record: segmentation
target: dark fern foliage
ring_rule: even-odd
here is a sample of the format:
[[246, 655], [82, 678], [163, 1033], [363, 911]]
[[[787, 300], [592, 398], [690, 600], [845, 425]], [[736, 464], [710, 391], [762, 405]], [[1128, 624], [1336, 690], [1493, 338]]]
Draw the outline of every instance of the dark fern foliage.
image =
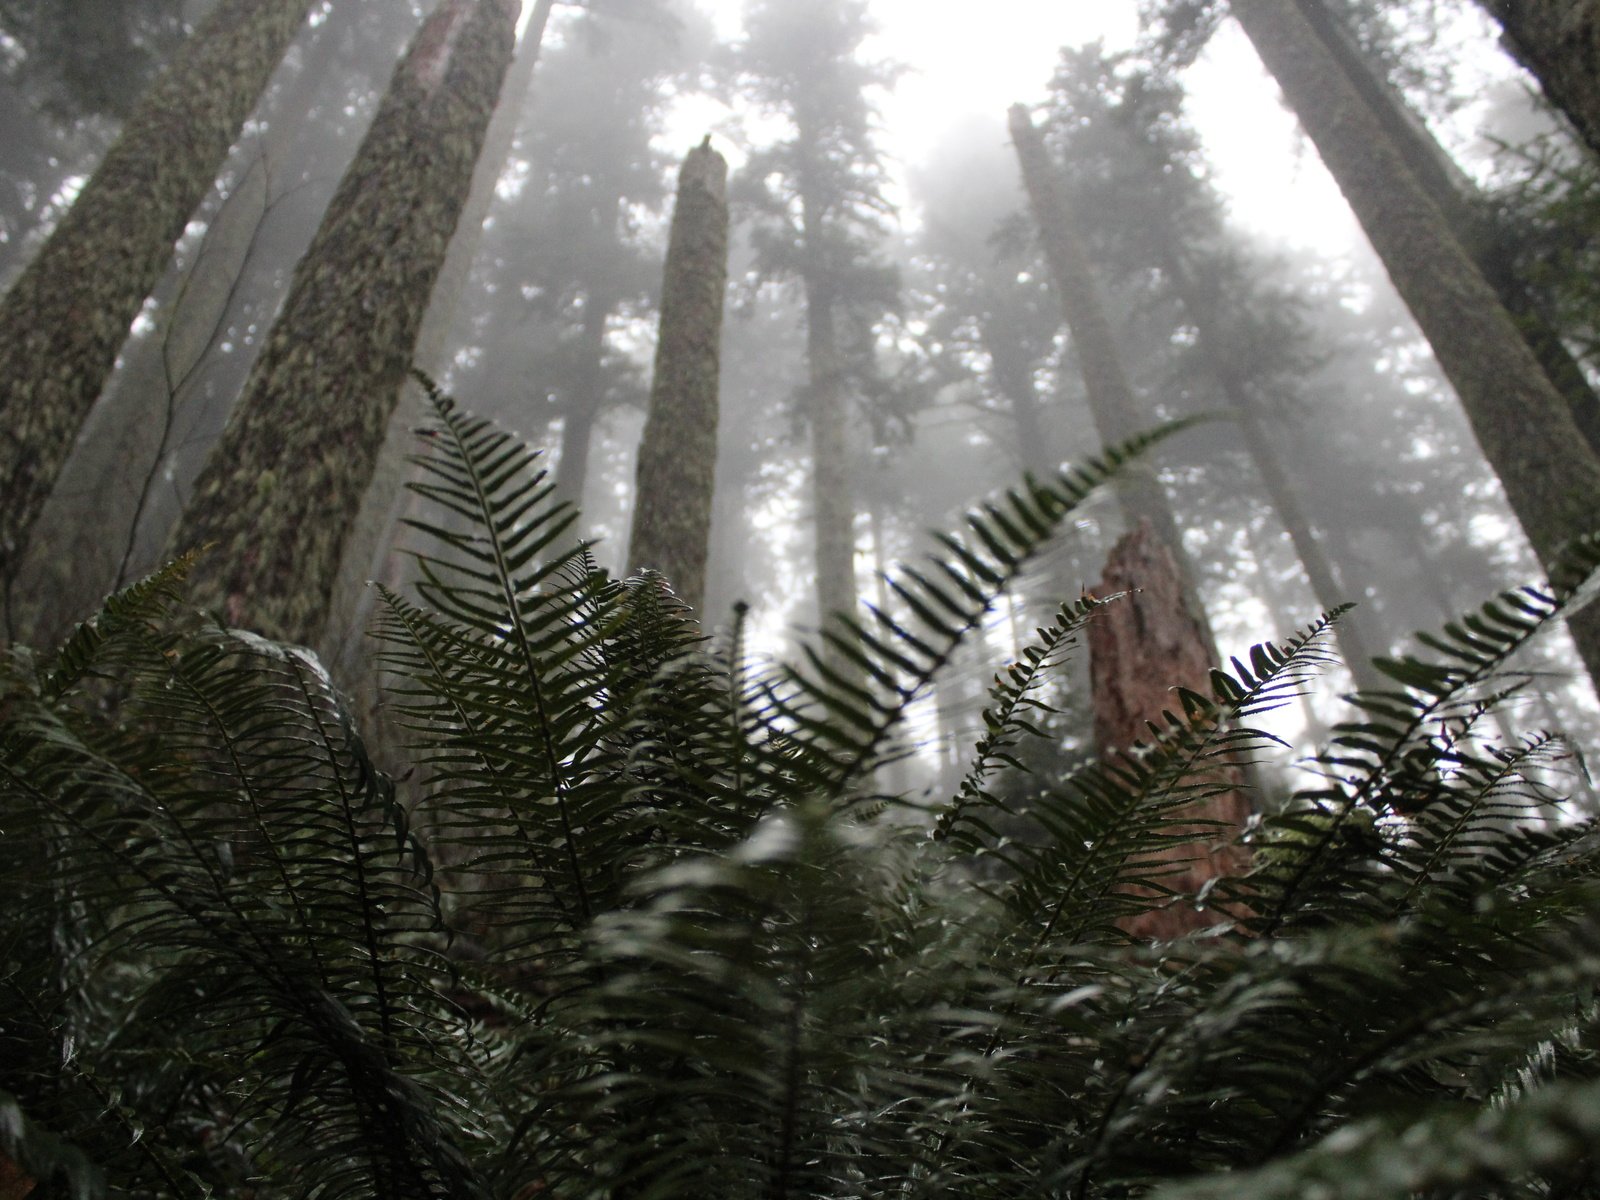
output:
[[[1028, 777], [1022, 744], [1039, 736], [1046, 688], [1102, 600], [1063, 605], [1017, 662], [998, 673], [971, 768], [952, 797], [921, 805], [882, 792], [880, 767], [901, 755], [906, 714], [990, 606], [1088, 494], [1151, 438], [987, 504], [891, 585], [896, 611], [838, 620], [797, 669], [759, 670], [745, 660], [741, 622], [708, 643], [658, 577], [615, 581], [594, 566], [528, 449], [434, 393], [422, 492], [469, 527], [430, 525], [417, 598], [385, 594], [381, 632], [421, 790], [413, 812], [372, 764], [332, 684], [309, 653], [182, 616], [182, 563], [115, 597], [54, 656], [11, 650], [0, 685], [0, 1192], [25, 1175], [41, 1197], [984, 1197], [1595, 1196], [1600, 1103], [1596, 1048], [1600, 929], [1593, 824], [1561, 809], [1558, 783], [1572, 756], [1551, 734], [1497, 742], [1482, 719], [1515, 683], [1509, 659], [1578, 601], [1600, 562], [1600, 542], [1582, 542], [1551, 585], [1508, 593], [1422, 643], [1433, 656], [1382, 663], [1394, 688], [1362, 696], [1300, 795], [1247, 831], [1252, 866], [1191, 898], [1175, 895], [1165, 866], [1174, 847], [1224, 836], [1193, 821], [1193, 801], [1237, 785], [1237, 767], [1277, 748], [1252, 722], [1304, 686], [1335, 614], [1214, 674], [1211, 695], [1182, 692], [1139, 752], [1060, 780]], [[1219, 923], [1173, 942], [1143, 943], [1124, 932], [1143, 912], [1180, 901], [1205, 904]]]

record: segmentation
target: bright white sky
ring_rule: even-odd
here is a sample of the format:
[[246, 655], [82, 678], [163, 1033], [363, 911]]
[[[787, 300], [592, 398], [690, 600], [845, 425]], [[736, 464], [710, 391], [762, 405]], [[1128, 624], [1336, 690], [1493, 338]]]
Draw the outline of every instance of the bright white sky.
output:
[[[1136, 0], [990, 0], [978, 9], [949, 0], [870, 0], [880, 32], [868, 51], [911, 68], [882, 106], [885, 150], [908, 166], [938, 151], [941, 136], [977, 113], [999, 122], [1010, 103], [1042, 100], [1061, 47], [1101, 39], [1112, 49], [1132, 44], [1138, 30]], [[1233, 221], [1267, 241], [1312, 247], [1333, 256], [1361, 243], [1359, 230], [1309, 143], [1301, 137], [1242, 33], [1227, 23], [1188, 77], [1190, 115], [1204, 138], [1216, 180], [1230, 199]], [[743, 0], [699, 0], [727, 38], [737, 34]], [[680, 117], [686, 145], [715, 123], [716, 115], [704, 104], [692, 104]], [[1481, 29], [1469, 55], [1484, 64], [1479, 74], [1507, 71]], [[1462, 116], [1464, 132], [1471, 133], [1471, 113]]]

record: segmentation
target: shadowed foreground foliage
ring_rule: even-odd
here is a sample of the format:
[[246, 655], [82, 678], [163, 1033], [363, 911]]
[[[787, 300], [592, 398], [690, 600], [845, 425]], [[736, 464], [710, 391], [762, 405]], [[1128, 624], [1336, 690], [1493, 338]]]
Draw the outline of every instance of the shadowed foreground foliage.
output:
[[657, 577], [616, 582], [594, 567], [528, 449], [436, 396], [423, 492], [473, 525], [439, 524], [416, 601], [385, 594], [382, 633], [413, 743], [413, 806], [373, 764], [322, 668], [307, 652], [181, 615], [184, 562], [121, 594], [54, 655], [12, 652], [0, 681], [0, 1150], [42, 1182], [34, 1196], [492, 1197], [1573, 1196], [1599, 1195], [1591, 1149], [1600, 1130], [1595, 999], [1600, 947], [1593, 826], [1559, 809], [1567, 752], [1552, 735], [1496, 743], [1482, 718], [1516, 686], [1506, 661], [1564, 611], [1600, 560], [1600, 543], [1582, 542], [1550, 586], [1509, 592], [1424, 644], [1439, 659], [1382, 663], [1392, 690], [1366, 695], [1298, 795], [1248, 831], [1253, 867], [1197, 898], [1221, 923], [1176, 942], [1133, 943], [1121, 930], [1164, 903], [1174, 846], [1236, 836], [1183, 816], [1273, 743], [1251, 725], [1319, 668], [1331, 617], [1214, 675], [1212, 696], [1181, 692], [1142, 750], [1062, 780], [1020, 766], [1082, 626], [1107, 599], [1068, 603], [999, 674], [970, 770], [954, 796], [907, 802], [876, 790], [906, 712], [995, 598], [1089, 491], [1152, 438], [994, 501], [891, 585], [899, 615], [836, 623], [797, 669], [752, 667], [734, 629], [709, 647]]

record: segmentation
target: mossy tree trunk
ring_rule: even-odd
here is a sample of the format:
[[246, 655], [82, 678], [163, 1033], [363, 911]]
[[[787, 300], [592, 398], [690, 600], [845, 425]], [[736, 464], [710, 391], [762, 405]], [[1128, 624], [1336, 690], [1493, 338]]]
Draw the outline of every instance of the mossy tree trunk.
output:
[[291, 284], [288, 296], [226, 431], [201, 472], [191, 503], [173, 538], [175, 551], [214, 544], [195, 572], [197, 600], [220, 609], [227, 619], [288, 640], [310, 642], [321, 632], [342, 546], [372, 473], [445, 252], [457, 223], [513, 48], [518, 0], [442, 0], [414, 39]]
[[1463, 173], [1393, 86], [1373, 66], [1326, 0], [1297, 0], [1300, 10], [1385, 131], [1418, 183], [1435, 202], [1457, 240], [1478, 267], [1508, 312], [1550, 381], [1565, 398], [1574, 420], [1592, 448], [1600, 454], [1600, 396], [1517, 270], [1504, 235], [1490, 215], [1487, 202], [1472, 179]]
[[1538, 78], [1547, 97], [1566, 115], [1594, 153], [1600, 154], [1600, 0], [1482, 0], [1502, 26], [1507, 47]]
[[658, 339], [649, 408], [639, 450], [634, 514], [628, 554], [629, 569], [651, 568], [663, 574], [680, 598], [697, 612], [703, 608], [716, 467], [720, 338], [726, 286], [728, 246], [727, 165], [723, 157], [710, 147], [709, 139], [689, 153], [681, 168], [665, 266]]
[[[1540, 558], [1548, 567], [1572, 538], [1595, 528], [1600, 515], [1600, 465], [1579, 432], [1564, 398], [1549, 381], [1492, 288], [1452, 234], [1445, 219], [1297, 6], [1276, 0], [1233, 0], [1232, 10], [1336, 180], [1459, 397], [1485, 456], [1499, 475], [1508, 500]], [[1600, 612], [1591, 606], [1569, 623], [1589, 674], [1600, 679]]]
[[50, 238], [0, 303], [0, 498], [0, 579], [10, 577], [82, 424], [101, 391], [142, 304], [158, 282], [189, 219], [216, 178], [242, 126], [307, 16], [312, 0], [220, 0], [174, 61], [138, 104], [119, 137]]
[[[408, 570], [400, 561], [397, 536], [411, 499], [404, 485], [413, 470], [408, 461], [415, 449], [414, 429], [425, 407], [420, 384], [408, 380], [391, 420], [374, 474], [345, 543], [329, 609], [329, 625], [322, 641], [331, 661], [340, 661], [345, 670], [337, 672], [344, 687], [356, 686], [353, 675], [374, 670], [365, 651], [369, 639], [364, 636], [374, 608], [375, 592], [367, 583], [378, 578], [395, 584]], [[524, 101], [535, 77], [554, 0], [536, 0], [504, 79], [500, 99], [489, 124], [467, 198], [416, 339], [413, 362], [435, 380], [444, 381], [459, 339], [452, 338], [486, 223], [524, 115]]]

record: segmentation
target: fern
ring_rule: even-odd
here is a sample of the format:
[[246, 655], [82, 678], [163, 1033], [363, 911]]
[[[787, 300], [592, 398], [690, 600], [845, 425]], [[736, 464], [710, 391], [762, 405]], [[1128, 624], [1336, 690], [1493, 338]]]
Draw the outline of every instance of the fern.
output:
[[[422, 493], [443, 515], [421, 518], [418, 595], [381, 594], [390, 702], [412, 741], [414, 804], [401, 805], [312, 656], [180, 613], [181, 564], [114, 598], [54, 656], [9, 655], [0, 674], [0, 1161], [81, 1196], [598, 1197], [1593, 1195], [1597, 1007], [1596, 832], [1560, 807], [1570, 749], [1552, 733], [1496, 741], [1483, 718], [1517, 688], [1514, 653], [1585, 599], [1600, 541], [1581, 542], [1550, 586], [1511, 592], [1421, 643], [1433, 655], [1383, 663], [1394, 688], [1361, 696], [1302, 792], [1239, 836], [1198, 807], [1242, 787], [1240, 768], [1279, 748], [1255, 723], [1321, 668], [1332, 614], [1213, 673], [1208, 695], [1179, 690], [1139, 747], [1062, 779], [1024, 767], [1081, 629], [1108, 600], [1063, 604], [995, 683], [969, 770], [952, 794], [920, 805], [879, 794], [878, 768], [902, 754], [907, 713], [1078, 503], [1153, 436], [981, 507], [924, 562], [889, 581], [896, 611], [839, 616], [795, 669], [748, 663], [742, 621], [708, 640], [656, 576], [616, 581], [597, 568], [528, 450], [431, 389]], [[1210, 926], [1172, 941], [1139, 935], [1153, 913], [1203, 907]], [[1230, 869], [1199, 892], [1185, 864], [1205, 859]]]

